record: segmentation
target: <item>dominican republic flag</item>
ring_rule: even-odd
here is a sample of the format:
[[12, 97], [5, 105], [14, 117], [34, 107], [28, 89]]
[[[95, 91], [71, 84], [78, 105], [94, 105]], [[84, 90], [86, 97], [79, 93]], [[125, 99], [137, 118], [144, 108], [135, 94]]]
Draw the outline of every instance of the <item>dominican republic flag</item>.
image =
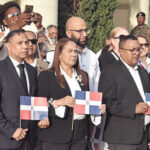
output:
[[74, 113], [79, 114], [84, 114], [99, 115], [101, 112], [100, 108], [102, 101], [102, 93], [98, 92], [81, 91], [75, 91], [75, 98], [76, 104], [74, 108]]
[[[145, 93], [146, 99], [146, 103], [150, 106], [150, 93]], [[147, 113], [146, 111], [145, 115], [146, 114], [149, 114], [150, 116], [150, 108], [149, 106]]]
[[24, 96], [20, 96], [20, 119], [23, 120], [43, 120], [45, 117], [48, 118], [48, 105], [47, 98], [43, 97], [36, 97]]

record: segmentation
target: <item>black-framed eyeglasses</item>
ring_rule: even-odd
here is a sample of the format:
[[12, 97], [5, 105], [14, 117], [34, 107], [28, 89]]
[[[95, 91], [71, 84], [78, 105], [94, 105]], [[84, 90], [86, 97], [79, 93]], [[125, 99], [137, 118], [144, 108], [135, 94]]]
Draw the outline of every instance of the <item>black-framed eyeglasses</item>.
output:
[[141, 47], [145, 46], [143, 47], [149, 47], [149, 43], [143, 43], [145, 44], [140, 44], [140, 48]]
[[138, 54], [141, 50], [141, 47], [137, 48], [129, 49], [124, 48], [120, 48], [120, 49], [130, 51], [132, 54], [138, 52]]
[[15, 16], [18, 16], [22, 13], [20, 11], [16, 13], [12, 13], [7, 16], [9, 18], [11, 18]]
[[32, 43], [33, 44], [37, 44], [37, 39], [29, 39], [28, 41]]
[[82, 33], [85, 32], [88, 34], [90, 33], [90, 29], [88, 28], [84, 29], [74, 30], [68, 30], [70, 31], [74, 31], [80, 34], [84, 34]]

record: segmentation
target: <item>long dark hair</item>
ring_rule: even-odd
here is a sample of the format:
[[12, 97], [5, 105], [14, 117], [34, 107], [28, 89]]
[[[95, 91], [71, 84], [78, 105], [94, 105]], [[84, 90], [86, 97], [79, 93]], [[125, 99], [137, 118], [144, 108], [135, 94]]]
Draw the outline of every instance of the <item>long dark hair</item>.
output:
[[[64, 78], [61, 74], [60, 67], [60, 62], [59, 57], [65, 45], [70, 41], [75, 42], [70, 39], [66, 38], [63, 38], [59, 40], [57, 44], [55, 49], [54, 60], [51, 68], [49, 69], [54, 72], [55, 72], [57, 79], [60, 85], [60, 86], [64, 88], [65, 86], [65, 82]], [[72, 67], [76, 70], [77, 74], [82, 76], [82, 83], [87, 86], [88, 82], [88, 79], [86, 73], [81, 70], [79, 64], [78, 59], [76, 63], [76, 64]]]

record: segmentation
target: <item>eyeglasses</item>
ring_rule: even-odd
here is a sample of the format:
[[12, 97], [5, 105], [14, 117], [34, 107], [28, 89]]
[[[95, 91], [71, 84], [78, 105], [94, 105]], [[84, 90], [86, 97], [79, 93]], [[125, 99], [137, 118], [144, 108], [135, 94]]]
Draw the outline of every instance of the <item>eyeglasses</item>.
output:
[[120, 39], [120, 37], [115, 37], [112, 39]]
[[12, 13], [7, 16], [9, 18], [11, 18], [15, 16], [18, 16], [22, 13], [20, 11], [16, 13]]
[[32, 43], [32, 44], [36, 44], [37, 43], [37, 39], [29, 39], [28, 41]]
[[143, 43], [145, 44], [140, 44], [140, 48], [141, 47], [145, 46], [143, 47], [149, 47], [149, 44], [147, 43]]
[[78, 34], [83, 34], [83, 32], [86, 32], [88, 35], [90, 32], [91, 31], [87, 28], [85, 29], [73, 30], [68, 30], [70, 31], [74, 31], [80, 33]]
[[123, 48], [119, 48], [121, 49], [129, 51], [133, 54], [137, 52], [139, 53], [141, 49], [141, 47], [137, 48], [129, 49]]

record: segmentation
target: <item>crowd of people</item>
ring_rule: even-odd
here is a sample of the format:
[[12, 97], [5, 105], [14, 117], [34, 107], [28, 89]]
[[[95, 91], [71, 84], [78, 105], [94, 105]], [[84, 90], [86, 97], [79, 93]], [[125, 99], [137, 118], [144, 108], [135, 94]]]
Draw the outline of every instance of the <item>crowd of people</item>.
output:
[[[54, 25], [49, 25], [46, 29], [42, 24], [42, 17], [39, 13], [31, 12], [32, 13], [21, 12], [20, 6], [16, 3], [11, 1], [0, 6], [0, 25], [1, 29], [0, 40], [0, 150], [148, 150], [150, 146], [150, 116], [146, 113], [149, 108], [146, 98], [145, 93], [150, 93], [150, 79], [149, 36], [148, 31], [150, 27], [145, 24], [145, 15], [142, 11], [136, 15], [138, 24], [130, 33], [123, 27], [115, 27], [106, 38], [106, 44], [102, 50], [96, 54], [91, 50], [87, 46], [89, 30], [84, 19], [77, 16], [70, 17], [66, 22], [66, 37], [58, 40], [58, 28]], [[48, 118], [38, 121], [24, 120], [20, 120], [20, 96], [24, 96], [47, 97], [49, 106], [48, 111]], [[75, 90], [86, 91], [103, 92], [102, 103], [99, 109], [101, 110], [101, 115], [86, 115], [76, 114], [72, 111], [75, 105]], [[37, 29], [36, 34], [32, 31], [27, 31], [22, 28], [26, 25], [31, 25], [29, 24], [34, 23]]]

